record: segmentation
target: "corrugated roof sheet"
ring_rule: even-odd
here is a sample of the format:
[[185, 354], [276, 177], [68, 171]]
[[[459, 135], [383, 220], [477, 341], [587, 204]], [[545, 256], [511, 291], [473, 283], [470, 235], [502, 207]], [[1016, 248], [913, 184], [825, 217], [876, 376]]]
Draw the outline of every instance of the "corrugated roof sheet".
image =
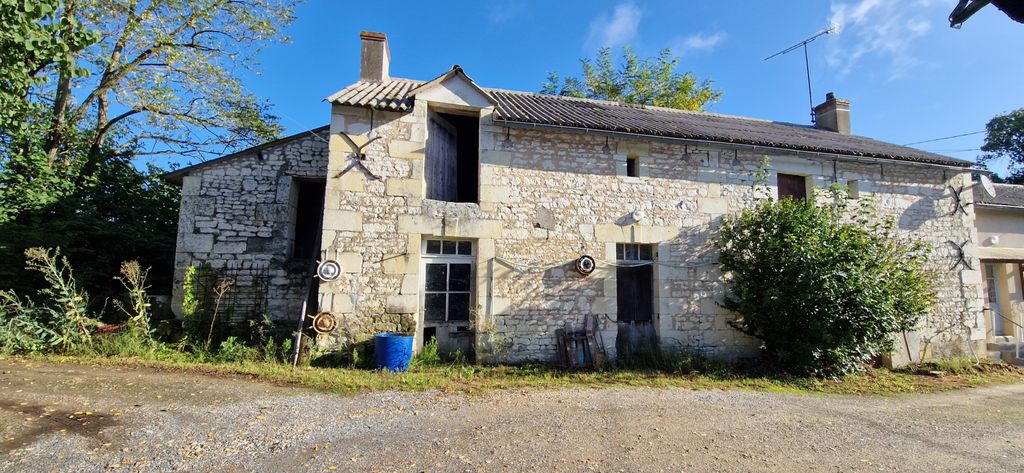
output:
[[974, 186], [974, 199], [976, 204], [984, 206], [1015, 207], [1024, 208], [1024, 185], [1008, 184], [999, 183], [995, 184], [996, 196], [990, 196], [979, 186]]
[[[484, 88], [497, 102], [494, 119], [499, 121], [580, 128], [663, 137], [763, 146], [786, 149], [967, 167], [975, 163], [854, 135], [845, 135], [804, 125], [716, 114], [533, 93]], [[326, 99], [337, 104], [396, 111], [411, 111], [414, 100], [407, 93], [423, 82], [407, 79], [393, 79], [389, 82], [356, 82]]]
[[392, 79], [387, 82], [367, 82], [361, 81], [351, 85], [330, 96], [325, 100], [343, 105], [347, 105], [393, 111], [410, 111], [412, 107], [412, 99], [408, 97], [409, 91], [420, 85], [421, 81], [402, 79]]

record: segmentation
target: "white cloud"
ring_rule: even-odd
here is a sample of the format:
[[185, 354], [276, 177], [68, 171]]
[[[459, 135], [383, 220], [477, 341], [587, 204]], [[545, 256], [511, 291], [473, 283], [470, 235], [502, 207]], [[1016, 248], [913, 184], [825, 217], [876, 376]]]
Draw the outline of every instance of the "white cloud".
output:
[[675, 42], [674, 51], [680, 53], [688, 51], [710, 50], [714, 48], [727, 38], [727, 33], [719, 31], [712, 34], [698, 33], [683, 38]]
[[864, 61], [874, 59], [884, 61], [882, 69], [873, 65], [874, 70], [880, 69], [891, 80], [905, 76], [923, 62], [914, 56], [912, 49], [914, 43], [929, 32], [932, 26], [932, 19], [945, 17], [934, 14], [943, 3], [937, 0], [897, 1], [860, 0], [853, 2], [832, 2], [830, 22], [840, 25], [841, 33], [830, 41], [826, 59], [829, 66], [837, 69], [841, 75], [849, 74]]
[[526, 6], [522, 0], [506, 0], [502, 1], [491, 1], [487, 3], [487, 16], [490, 23], [499, 24], [505, 23], [517, 18], [526, 12]]
[[631, 2], [617, 4], [610, 15], [606, 12], [601, 14], [590, 23], [586, 43], [586, 47], [619, 47], [627, 44], [636, 37], [639, 23], [644, 11]]

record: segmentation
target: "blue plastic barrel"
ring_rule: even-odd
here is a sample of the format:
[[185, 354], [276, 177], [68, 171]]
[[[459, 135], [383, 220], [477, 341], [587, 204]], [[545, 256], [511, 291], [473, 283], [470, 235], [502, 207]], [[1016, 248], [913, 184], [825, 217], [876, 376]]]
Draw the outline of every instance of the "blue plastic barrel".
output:
[[374, 366], [377, 369], [387, 369], [394, 372], [403, 372], [408, 370], [409, 364], [412, 356], [414, 336], [390, 333], [375, 334], [375, 343]]

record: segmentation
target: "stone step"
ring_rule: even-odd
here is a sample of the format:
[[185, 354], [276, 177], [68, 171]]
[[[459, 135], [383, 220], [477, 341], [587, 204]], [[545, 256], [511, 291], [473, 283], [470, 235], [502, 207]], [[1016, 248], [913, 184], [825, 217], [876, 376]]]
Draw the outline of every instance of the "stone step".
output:
[[987, 351], [997, 351], [1001, 352], [1012, 351], [1016, 351], [1017, 347], [1017, 343], [1013, 342], [988, 342], [987, 345]]

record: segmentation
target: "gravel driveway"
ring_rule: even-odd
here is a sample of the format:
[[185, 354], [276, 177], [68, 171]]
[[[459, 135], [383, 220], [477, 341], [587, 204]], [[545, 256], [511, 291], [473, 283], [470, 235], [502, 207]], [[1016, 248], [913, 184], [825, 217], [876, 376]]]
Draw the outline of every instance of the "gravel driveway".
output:
[[682, 470], [787, 471], [1024, 471], [1024, 385], [1009, 385], [939, 394], [893, 398], [803, 395], [757, 392], [635, 388], [505, 391], [469, 397], [460, 394], [387, 392], [348, 397], [245, 380], [149, 370], [0, 360], [0, 471], [678, 471]]

